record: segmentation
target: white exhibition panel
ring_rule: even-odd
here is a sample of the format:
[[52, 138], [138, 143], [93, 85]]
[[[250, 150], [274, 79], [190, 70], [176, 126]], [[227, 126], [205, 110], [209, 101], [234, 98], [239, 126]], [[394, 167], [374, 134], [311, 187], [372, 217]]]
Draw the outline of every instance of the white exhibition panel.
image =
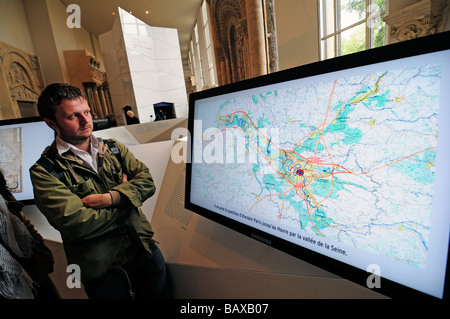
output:
[[150, 26], [119, 7], [118, 10], [119, 14], [115, 19], [112, 30], [99, 36], [100, 43], [111, 90], [111, 97], [118, 120], [123, 116], [122, 108], [127, 105], [132, 107], [141, 123], [151, 122], [155, 120], [154, 104], [162, 102], [174, 103], [175, 110], [177, 118], [186, 117], [188, 113], [188, 105], [182, 60], [177, 29], [156, 27]]
[[161, 102], [171, 102], [175, 105], [177, 117], [187, 116], [187, 99], [183, 69], [177, 29], [171, 28], [152, 27], [146, 24], [129, 13], [119, 7], [119, 14], [122, 26], [123, 38], [129, 66], [139, 117], [143, 122], [148, 122], [154, 115], [153, 104]]
[[130, 146], [129, 148], [136, 158], [142, 161], [149, 168], [156, 186], [156, 192], [152, 197], [145, 201], [142, 207], [141, 207], [148, 220], [152, 219], [153, 212], [160, 193], [162, 184], [166, 170], [167, 164], [169, 160], [174, 141], [170, 140], [166, 141]]

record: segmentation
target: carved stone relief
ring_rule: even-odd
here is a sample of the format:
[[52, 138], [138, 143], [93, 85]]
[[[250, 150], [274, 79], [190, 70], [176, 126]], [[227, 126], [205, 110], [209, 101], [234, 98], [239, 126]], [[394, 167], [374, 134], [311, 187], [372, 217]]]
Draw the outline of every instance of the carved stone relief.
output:
[[[37, 103], [38, 98], [44, 87], [42, 74], [37, 56], [32, 55], [3, 42], [0, 42], [0, 115], [0, 119], [19, 118], [23, 116], [19, 106], [22, 101], [32, 105]], [[34, 105], [35, 111], [33, 115], [38, 115], [36, 107]]]
[[248, 53], [242, 46], [242, 41], [237, 41], [242, 38], [249, 39], [245, 29], [240, 27], [246, 23], [243, 9], [239, 0], [212, 0], [210, 4], [212, 19], [216, 32], [213, 32], [216, 44], [221, 48], [216, 50], [217, 64], [222, 66], [221, 71], [227, 73], [220, 76], [222, 84], [238, 81], [244, 79], [245, 69], [244, 60], [241, 56]]
[[[263, 35], [263, 42], [276, 41], [276, 37], [269, 37], [264, 28], [264, 22], [256, 25], [255, 21], [264, 21], [264, 16], [271, 17], [269, 20], [274, 22], [273, 4], [271, 0], [265, 2], [272, 4], [266, 8], [266, 15], [257, 0], [208, 0], [212, 22], [213, 20], [212, 30], [214, 42], [216, 62], [218, 73], [219, 84], [221, 85], [246, 79], [256, 76], [262, 75], [267, 73], [267, 68], [260, 68], [255, 70], [254, 64], [263, 61], [263, 64], [268, 65], [267, 57], [277, 59], [277, 53], [272, 50], [277, 47], [273, 43], [269, 43], [265, 46], [258, 46], [249, 39], [249, 30], [256, 30]], [[276, 71], [277, 60], [275, 63], [270, 63], [271, 71]], [[249, 15], [253, 18], [249, 20]]]
[[385, 23], [390, 26], [390, 37], [398, 41], [402, 41], [430, 35], [436, 33], [439, 24], [442, 20], [445, 6], [446, 6], [448, 1], [444, 0], [422, 0], [422, 1], [392, 13], [388, 16], [384, 18]]

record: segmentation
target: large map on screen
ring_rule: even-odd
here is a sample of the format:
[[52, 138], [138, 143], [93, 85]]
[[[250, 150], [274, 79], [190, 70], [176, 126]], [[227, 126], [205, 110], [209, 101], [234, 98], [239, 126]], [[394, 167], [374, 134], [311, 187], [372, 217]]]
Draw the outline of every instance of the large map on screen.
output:
[[350, 246], [421, 268], [426, 268], [433, 193], [434, 170], [438, 135], [439, 95], [441, 83], [441, 65], [432, 63], [328, 80], [320, 80], [269, 91], [254, 92], [213, 103], [214, 115], [207, 124], [203, 121], [201, 170], [194, 170], [195, 178], [200, 181], [192, 190], [214, 201], [217, 209], [229, 212], [238, 209], [241, 216], [266, 224], [280, 225], [334, 241], [345, 247]]

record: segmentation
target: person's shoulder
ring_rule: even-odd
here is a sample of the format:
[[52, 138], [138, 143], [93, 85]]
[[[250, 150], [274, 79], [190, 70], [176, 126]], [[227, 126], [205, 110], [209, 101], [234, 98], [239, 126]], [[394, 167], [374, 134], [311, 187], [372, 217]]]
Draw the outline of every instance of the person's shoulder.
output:
[[40, 165], [40, 166], [44, 166], [43, 163], [51, 162], [53, 164], [56, 160], [58, 153], [55, 142], [54, 141], [51, 145], [46, 147], [42, 153], [40, 157], [30, 168], [30, 170]]
[[124, 144], [118, 140], [114, 138], [110, 138], [106, 139], [103, 139], [103, 142], [108, 144], [109, 145], [113, 145], [120, 148], [126, 148], [125, 144]]

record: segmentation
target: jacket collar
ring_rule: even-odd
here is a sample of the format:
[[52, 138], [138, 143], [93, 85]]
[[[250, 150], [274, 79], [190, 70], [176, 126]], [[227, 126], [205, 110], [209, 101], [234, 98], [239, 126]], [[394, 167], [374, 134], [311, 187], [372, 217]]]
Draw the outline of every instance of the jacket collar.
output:
[[[78, 163], [78, 164], [83, 165], [83, 161], [79, 158], [69, 149], [60, 155], [58, 151], [57, 143], [55, 139], [51, 145], [46, 148], [42, 154], [44, 156], [57, 159], [66, 160]], [[106, 143], [104, 143], [102, 138], [98, 138], [93, 135], [92, 136], [92, 137], [97, 139], [98, 143], [98, 155], [97, 153], [98, 158], [100, 158], [104, 157], [107, 149], [107, 147]]]

